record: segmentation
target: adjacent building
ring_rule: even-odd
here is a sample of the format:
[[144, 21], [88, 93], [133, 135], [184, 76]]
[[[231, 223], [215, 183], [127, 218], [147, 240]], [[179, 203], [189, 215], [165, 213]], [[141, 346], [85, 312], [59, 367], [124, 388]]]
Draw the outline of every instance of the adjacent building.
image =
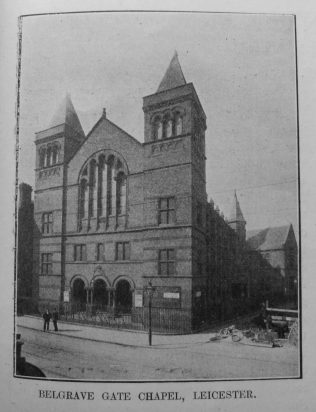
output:
[[17, 220], [17, 236], [16, 243], [17, 247], [16, 260], [16, 268], [17, 312], [20, 313], [31, 310], [33, 306], [33, 301], [32, 297], [34, 285], [32, 258], [33, 252], [33, 226], [34, 228], [33, 214], [32, 187], [24, 182], [19, 185], [18, 197]]
[[297, 275], [298, 261], [297, 263], [298, 249], [297, 244], [292, 224], [288, 224], [280, 227], [269, 227], [264, 229], [251, 231], [247, 234], [247, 242], [249, 247], [261, 254], [266, 261], [281, 274], [281, 283], [278, 288], [275, 288], [275, 292], [295, 300], [297, 299], [298, 287], [298, 279]]

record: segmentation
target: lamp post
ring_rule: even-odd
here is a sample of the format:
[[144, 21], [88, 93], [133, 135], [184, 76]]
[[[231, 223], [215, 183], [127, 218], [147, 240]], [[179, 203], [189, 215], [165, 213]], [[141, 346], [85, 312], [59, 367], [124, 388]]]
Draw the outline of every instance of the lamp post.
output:
[[152, 285], [151, 281], [148, 282], [147, 291], [149, 300], [148, 303], [148, 320], [149, 325], [148, 332], [149, 342], [149, 346], [153, 345], [152, 344], [152, 299], [155, 289]]

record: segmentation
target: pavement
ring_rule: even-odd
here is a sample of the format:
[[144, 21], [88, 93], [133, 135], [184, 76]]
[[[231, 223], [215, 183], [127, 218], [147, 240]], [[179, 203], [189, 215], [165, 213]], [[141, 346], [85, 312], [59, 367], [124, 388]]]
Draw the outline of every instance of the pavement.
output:
[[[50, 329], [47, 333], [43, 331], [43, 318], [29, 315], [25, 315], [16, 317], [17, 332], [21, 333], [23, 341], [23, 328], [39, 331], [46, 334], [58, 334], [77, 339], [88, 340], [96, 342], [110, 343], [128, 347], [144, 347], [148, 348], [148, 332], [140, 331], [131, 331], [111, 329], [95, 326], [91, 326], [79, 323], [74, 323], [58, 321], [58, 332], [54, 332], [52, 321], [50, 324]], [[183, 335], [172, 335], [152, 334], [152, 347], [157, 348], [176, 347], [186, 345], [199, 344], [209, 342], [210, 338], [214, 337], [216, 333], [206, 332], [202, 333]]]
[[43, 332], [43, 318], [27, 315], [16, 318], [16, 332], [21, 334], [23, 343], [22, 353], [30, 363], [40, 368], [47, 377], [65, 379], [137, 380], [152, 379], [158, 380], [207, 379], [229, 379], [279, 377], [297, 377], [299, 373], [299, 348], [284, 342], [283, 347], [272, 348], [261, 344], [254, 344], [245, 338], [236, 343], [229, 339], [211, 340], [216, 334], [213, 330], [189, 335], [170, 335], [154, 334], [152, 338], [152, 346], [148, 346], [148, 336], [146, 332], [118, 330], [75, 323], [59, 322], [59, 331]]

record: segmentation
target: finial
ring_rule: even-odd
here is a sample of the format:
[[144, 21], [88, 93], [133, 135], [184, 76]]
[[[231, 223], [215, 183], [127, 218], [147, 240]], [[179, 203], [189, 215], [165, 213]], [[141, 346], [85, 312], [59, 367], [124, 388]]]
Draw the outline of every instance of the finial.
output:
[[106, 108], [103, 108], [102, 115], [102, 117], [106, 118]]

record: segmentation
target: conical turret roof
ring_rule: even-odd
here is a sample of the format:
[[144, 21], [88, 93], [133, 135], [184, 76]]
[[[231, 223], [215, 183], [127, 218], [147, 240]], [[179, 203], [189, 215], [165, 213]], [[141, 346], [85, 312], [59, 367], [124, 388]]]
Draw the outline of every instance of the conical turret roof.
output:
[[240, 205], [238, 200], [236, 190], [234, 193], [234, 197], [233, 204], [230, 215], [228, 221], [228, 222], [232, 223], [233, 222], [246, 222], [243, 216]]
[[164, 76], [158, 88], [157, 93], [177, 87], [187, 84], [185, 79], [178, 59], [178, 55], [176, 51], [175, 51], [174, 55]]
[[49, 126], [51, 128], [59, 125], [66, 124], [76, 131], [80, 134], [84, 136], [84, 132], [81, 125], [80, 121], [74, 107], [69, 94], [67, 94], [59, 106], [52, 119]]

